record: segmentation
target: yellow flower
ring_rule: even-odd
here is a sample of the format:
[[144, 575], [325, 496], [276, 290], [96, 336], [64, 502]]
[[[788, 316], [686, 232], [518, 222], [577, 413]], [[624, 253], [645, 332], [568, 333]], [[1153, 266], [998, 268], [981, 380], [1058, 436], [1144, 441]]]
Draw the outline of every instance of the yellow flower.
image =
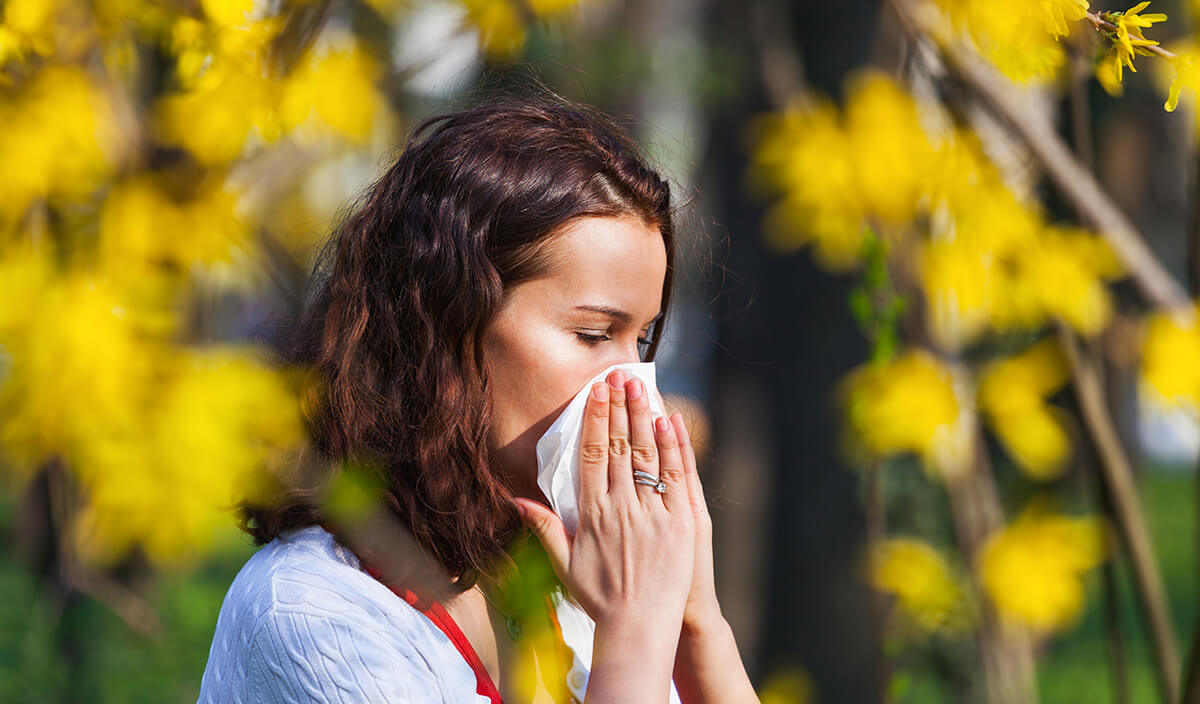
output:
[[1146, 15], [1138, 14], [1150, 4], [1147, 0], [1136, 5], [1123, 13], [1107, 13], [1101, 16], [1117, 24], [1117, 34], [1114, 46], [1117, 52], [1116, 78], [1119, 82], [1122, 78], [1122, 67], [1127, 66], [1131, 71], [1136, 72], [1133, 62], [1134, 54], [1151, 55], [1142, 47], [1156, 45], [1157, 41], [1145, 39], [1142, 29], [1150, 27], [1153, 23], [1165, 21], [1168, 17], [1162, 13], [1153, 13]]
[[1200, 311], [1194, 308], [1186, 315], [1169, 312], [1160, 312], [1152, 315], [1146, 320], [1142, 343], [1141, 385], [1145, 396], [1165, 405], [1190, 407], [1193, 411], [1200, 407], [1200, 328], [1197, 323], [1197, 316]]
[[526, 32], [524, 23], [515, 5], [508, 0], [459, 0], [466, 10], [469, 21], [478, 28], [480, 35], [480, 42], [487, 53], [495, 58], [502, 59], [514, 57], [524, 44]]
[[30, 308], [27, 327], [14, 326], [0, 339], [12, 361], [8, 375], [0, 383], [0, 445], [19, 468], [30, 469], [54, 454], [63, 454], [71, 461], [88, 447], [111, 446], [120, 428], [125, 432], [143, 432], [142, 412], [149, 399], [145, 392], [158, 369], [163, 347], [160, 341], [175, 328], [170, 315], [136, 308], [106, 281], [81, 272], [72, 272], [47, 283], [37, 296], [24, 299], [21, 304]]
[[1003, 619], [1028, 627], [1041, 635], [1061, 630], [1074, 623], [1082, 611], [1085, 595], [1081, 574], [1101, 563], [1107, 556], [1108, 544], [1102, 519], [1095, 517], [1074, 517], [1053, 513], [1045, 503], [1035, 499], [1012, 523], [992, 534], [982, 548], [977, 567], [985, 590]]
[[818, 261], [832, 270], [847, 270], [857, 262], [862, 249], [864, 217], [849, 137], [840, 123], [836, 108], [827, 100], [821, 99], [808, 106], [793, 105], [782, 112], [761, 117], [752, 127], [751, 135], [755, 145], [751, 175], [760, 191], [780, 191], [785, 196], [768, 211], [764, 228], [770, 245], [786, 251], [813, 242]]
[[938, 141], [929, 173], [929, 178], [924, 187], [930, 210], [941, 219], [934, 227], [935, 232], [945, 224], [944, 218], [956, 217], [977, 207], [976, 203], [981, 194], [997, 193], [1007, 190], [1000, 175], [985, 153], [978, 135], [970, 129], [955, 127]]
[[155, 107], [156, 125], [163, 138], [185, 148], [205, 165], [226, 165], [241, 155], [252, 135], [268, 142], [279, 136], [275, 112], [277, 84], [264, 78], [261, 67], [256, 59], [240, 60], [218, 60], [181, 93], [164, 96]]
[[[934, 159], [934, 152], [922, 128], [916, 101], [887, 75], [873, 70], [855, 75], [850, 81], [847, 92], [845, 123], [852, 151], [855, 178], [865, 209], [887, 224], [902, 226], [912, 220], [922, 202], [922, 185], [928, 180], [926, 175]], [[809, 173], [808, 178], [824, 178], [823, 172]]]
[[1174, 111], [1184, 90], [1186, 90], [1189, 96], [1194, 96], [1197, 88], [1200, 84], [1200, 65], [1197, 61], [1197, 45], [1193, 39], [1186, 39], [1172, 45], [1168, 48], [1175, 56], [1165, 62], [1156, 62], [1154, 75], [1158, 88], [1168, 94], [1163, 108], [1169, 112]]
[[1106, 325], [1111, 315], [1111, 300], [1104, 280], [1118, 277], [1122, 271], [1119, 262], [1103, 240], [1077, 228], [1048, 227], [1041, 234], [1036, 247], [1025, 251], [1021, 259], [1020, 277], [1040, 307], [1046, 314], [1063, 320], [1084, 335], [1095, 335]]
[[1054, 338], [1046, 338], [1019, 355], [989, 363], [982, 372], [978, 388], [979, 405], [998, 437], [1023, 470], [1034, 479], [1042, 480], [1058, 478], [1065, 469], [1070, 450], [1070, 441], [1062, 419], [1043, 399], [1064, 386], [1070, 375], [1060, 347]]
[[262, 476], [274, 457], [299, 446], [304, 437], [298, 399], [282, 375], [259, 362], [251, 350], [218, 348], [178, 354], [159, 368], [168, 374], [166, 383], [154, 384], [154, 406], [143, 410], [135, 427], [113, 427], [103, 441], [90, 443], [78, 453], [75, 468], [90, 497], [73, 535], [84, 558], [100, 565], [110, 562], [138, 543], [157, 564], [180, 564], [210, 548], [217, 535], [230, 523], [230, 509], [255, 489], [266, 485]]
[[1046, 30], [1054, 36], [1067, 36], [1070, 32], [1069, 23], [1084, 19], [1089, 8], [1089, 2], [1085, 0], [1041, 0], [1042, 14], [1045, 20]]
[[1109, 51], [1097, 64], [1095, 74], [1098, 81], [1108, 94], [1117, 97], [1123, 95], [1123, 85], [1121, 81], [1121, 69], [1120, 60], [1117, 50]]
[[757, 693], [761, 704], [809, 704], [815, 699], [811, 677], [805, 670], [799, 667], [783, 667], [775, 670], [768, 676]]
[[12, 61], [20, 61], [32, 56], [48, 57], [53, 56], [63, 63], [82, 62], [95, 45], [98, 35], [95, 29], [91, 9], [87, 4], [62, 0], [7, 0], [0, 8], [3, 18], [0, 28], [0, 65]]
[[292, 130], [301, 127], [314, 128], [318, 134], [331, 133], [360, 144], [366, 141], [372, 128], [386, 111], [386, 104], [375, 83], [381, 72], [372, 60], [355, 45], [347, 48], [327, 51], [321, 54], [307, 53], [286, 80], [282, 90], [281, 114], [285, 129]]
[[978, 186], [961, 187], [935, 227], [935, 236], [923, 245], [917, 263], [917, 272], [930, 312], [931, 331], [936, 342], [945, 349], [957, 349], [973, 341], [989, 329], [1003, 330], [1040, 324], [1042, 313], [1029, 293], [1021, 291], [1014, 284], [1020, 257], [1035, 248], [1042, 226], [1040, 214], [1033, 206], [1020, 202], [1000, 180], [985, 170], [980, 176]]
[[843, 391], [851, 430], [870, 454], [881, 456], [912, 452], [921, 456], [928, 472], [943, 478], [955, 478], [961, 471], [972, 447], [969, 399], [960, 389], [961, 383], [952, 371], [927, 352], [913, 351], [891, 361], [865, 365], [852, 372], [844, 381]]
[[167, 263], [188, 271], [195, 264], [209, 265], [234, 262], [239, 251], [248, 249], [252, 241], [250, 228], [236, 213], [237, 194], [215, 178], [189, 187], [189, 199], [178, 202], [168, 194], [158, 177], [142, 176], [114, 186], [105, 202], [100, 219], [103, 264], [114, 277], [120, 277], [132, 259], [158, 264]]
[[938, 0], [938, 4], [945, 13], [951, 25], [965, 32], [981, 54], [1012, 80], [1023, 83], [1031, 81], [1044, 82], [1054, 78], [1065, 63], [1065, 53], [1057, 37], [1068, 33], [1067, 21], [1079, 18], [1081, 5], [1073, 0], [1044, 0], [1037, 2], [1000, 3], [989, 0]]
[[201, 4], [206, 15], [215, 23], [222, 26], [235, 27], [245, 24], [247, 20], [247, 14], [254, 9], [255, 0], [202, 0]]
[[964, 591], [951, 572], [949, 566], [935, 548], [924, 542], [913, 538], [890, 538], [875, 546], [870, 557], [870, 582], [875, 589], [894, 595], [903, 613], [925, 634], [942, 630], [956, 631], [965, 626]]
[[75, 67], [53, 66], [39, 70], [35, 77], [14, 96], [0, 98], [0, 152], [5, 156], [0, 162], [0, 220], [19, 218], [33, 201], [47, 197], [82, 198], [98, 188], [110, 174], [122, 151], [122, 145], [114, 111], [107, 95], [96, 87], [85, 72]]
[[559, 15], [578, 4], [578, 0], [531, 0], [523, 5], [507, 0], [458, 0], [466, 11], [468, 20], [479, 29], [480, 42], [486, 52], [496, 59], [511, 59], [523, 46], [526, 36], [526, 21], [521, 12], [522, 7], [526, 8], [534, 17], [544, 19]]
[[957, 349], [980, 336], [989, 326], [993, 317], [992, 309], [999, 298], [999, 274], [991, 264], [989, 252], [962, 240], [940, 238], [922, 243], [918, 264], [919, 276], [929, 313], [929, 323], [934, 340], [943, 349]]
[[[4, 349], [6, 342], [10, 346], [18, 334], [28, 334], [29, 326], [36, 318], [36, 307], [28, 302], [41, 300], [45, 289], [50, 285], [53, 275], [53, 259], [51, 253], [36, 248], [32, 238], [21, 238], [8, 247], [0, 246], [0, 352]], [[4, 375], [0, 374], [0, 385]], [[0, 373], [4, 365], [0, 363]]]

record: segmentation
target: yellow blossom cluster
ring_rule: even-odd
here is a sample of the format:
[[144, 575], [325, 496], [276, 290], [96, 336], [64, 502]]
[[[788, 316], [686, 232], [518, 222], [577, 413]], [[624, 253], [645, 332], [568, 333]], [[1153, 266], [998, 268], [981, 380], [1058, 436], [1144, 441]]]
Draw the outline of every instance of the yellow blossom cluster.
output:
[[918, 211], [928, 170], [936, 155], [922, 129], [916, 102], [890, 79], [878, 73], [859, 74], [850, 86], [845, 119], [829, 101], [815, 97], [810, 104], [797, 104], [777, 114], [765, 116], [754, 126], [756, 146], [752, 176], [761, 188], [780, 191], [783, 197], [767, 213], [766, 232], [774, 244], [784, 248], [813, 243], [819, 260], [831, 269], [844, 270], [856, 264], [862, 247], [864, 221], [868, 216], [897, 227], [905, 225]]
[[[228, 331], [202, 322], [208, 296], [238, 284], [247, 295], [261, 269], [261, 241], [295, 242], [288, 228], [335, 207], [329, 180], [346, 181], [338, 161], [378, 146], [396, 117], [384, 96], [386, 69], [376, 44], [358, 40], [364, 27], [308, 0], [200, 0], [185, 4], [145, 0], [10, 0], [0, 6], [0, 243], [0, 461], [6, 486], [18, 486], [52, 463], [65, 467], [83, 500], [60, 518], [64, 534], [83, 558], [102, 565], [140, 545], [155, 562], [187, 562], [232, 528], [229, 509], [258, 490], [306, 442], [295, 382], [301, 371], [272, 368], [264, 352], [238, 339], [203, 343]], [[561, 15], [578, 0], [460, 0], [487, 51], [502, 53], [518, 48], [530, 23]], [[368, 0], [385, 23], [411, 8], [395, 0]], [[276, 212], [261, 212], [269, 200]]]
[[835, 271], [855, 267], [864, 248], [865, 222], [910, 256], [899, 258], [920, 286], [929, 310], [930, 333], [941, 348], [958, 349], [990, 331], [1037, 328], [1052, 318], [1062, 319], [1083, 334], [1093, 335], [1106, 325], [1111, 308], [1105, 281], [1121, 276], [1121, 266], [1104, 241], [1085, 230], [1051, 225], [1037, 204], [1020, 198], [1007, 185], [972, 131], [960, 128], [930, 131], [923, 126], [930, 111], [883, 74], [868, 72], [857, 76], [848, 87], [844, 117], [829, 102], [819, 99], [764, 118], [756, 127], [755, 163], [751, 174], [758, 184], [783, 194], [767, 215], [765, 228], [772, 243], [786, 248], [812, 243], [818, 260]]
[[1157, 41], [1147, 39], [1142, 32], [1143, 28], [1149, 28], [1153, 23], [1165, 21], [1168, 17], [1162, 13], [1139, 14], [1150, 4], [1148, 0], [1142, 2], [1122, 13], [1104, 13], [1104, 18], [1114, 20], [1117, 27], [1114, 44], [1115, 62], [1115, 80], [1122, 81], [1123, 67], [1128, 67], [1131, 71], [1136, 72], [1133, 62], [1133, 55], [1138, 54], [1148, 56], [1152, 54], [1145, 47], [1157, 45]]
[[965, 590], [940, 553], [931, 545], [915, 538], [893, 537], [873, 546], [869, 559], [870, 583], [875, 589], [895, 596], [901, 612], [921, 633], [956, 632], [968, 626], [970, 612], [966, 606]]
[[[1194, 101], [1200, 84], [1200, 49], [1193, 35], [1171, 44], [1167, 49], [1173, 55], [1155, 63], [1153, 75], [1158, 88], [1167, 95], [1163, 108], [1170, 113], [1176, 109], [1181, 98], [1186, 95], [1189, 100]], [[1193, 128], [1200, 135], [1200, 114], [1193, 114]], [[1104, 84], [1110, 93], [1120, 94], [1120, 83], [1115, 86]]]
[[200, 161], [218, 166], [238, 158], [252, 144], [269, 143], [286, 134], [306, 140], [328, 135], [362, 144], [389, 113], [377, 84], [383, 70], [351, 39], [302, 52], [288, 71], [280, 73], [273, 42], [283, 25], [279, 16], [253, 20], [215, 1], [207, 23], [188, 16], [177, 18], [171, 29], [169, 48], [174, 53], [180, 90], [161, 99], [155, 108], [156, 125], [162, 137], [189, 150]]
[[86, 500], [82, 513], [73, 519], [71, 535], [82, 557], [102, 564], [120, 557], [136, 542], [157, 562], [178, 562], [201, 553], [229, 524], [229, 508], [261, 483], [263, 468], [304, 441], [299, 404], [291, 385], [248, 348], [187, 348], [173, 342], [180, 323], [172, 308], [153, 308], [113, 286], [109, 280], [84, 270], [59, 271], [50, 254], [27, 243], [0, 251], [0, 296], [21, 304], [0, 306], [0, 348], [6, 361], [0, 380], [0, 451], [23, 478], [54, 457], [65, 461], [78, 480]]
[[561, 17], [565, 12], [578, 4], [578, 0], [530, 0], [524, 3], [515, 3], [510, 0], [458, 0], [466, 8], [468, 21], [480, 31], [480, 42], [489, 55], [495, 58], [510, 58], [522, 47], [526, 39], [526, 27], [531, 20], [544, 20]]
[[977, 566], [984, 589], [1002, 617], [1007, 620], [1027, 627], [1039, 634], [1046, 634], [1066, 628], [1077, 620], [1086, 599], [1081, 575], [1103, 562], [1108, 553], [1108, 542], [1103, 522], [1095, 516], [1074, 517], [1056, 513], [1043, 501], [1034, 499], [1017, 518], [988, 538], [980, 553]]
[[[873, 458], [912, 453], [921, 457], [927, 470], [939, 478], [953, 480], [970, 460], [976, 407], [1017, 464], [1030, 477], [1041, 482], [1061, 477], [1072, 449], [1064, 412], [1045, 401], [1068, 382], [1069, 371], [1057, 341], [1049, 337], [1019, 354], [992, 361], [981, 368], [975, 380], [925, 351], [912, 351], [891, 361], [867, 364], [853, 371], [844, 381], [843, 398], [852, 435]], [[1200, 349], [1200, 338], [1194, 345]]]
[[[87, 3], [76, 0], [6, 0], [0, 13], [0, 67], [41, 59], [52, 59], [59, 62], [78, 62], [100, 42], [105, 42], [107, 51], [105, 57], [110, 60], [129, 47], [130, 35], [155, 36], [166, 26], [170, 12], [164, 4], [155, 0], [107, 0], [101, 3]], [[11, 75], [0, 71], [0, 85], [8, 85], [12, 79]]]
[[[1076, 621], [1086, 600], [1082, 574], [1102, 563], [1109, 552], [1103, 521], [1095, 516], [1074, 517], [1055, 512], [1045, 500], [1036, 497], [1013, 522], [990, 535], [982, 546], [974, 568], [986, 594], [1004, 620], [1026, 627], [1041, 636], [1069, 627]], [[870, 581], [875, 590], [894, 595], [905, 618], [922, 634], [938, 632], [954, 633], [970, 625], [974, 613], [964, 585], [952, 572], [944, 557], [928, 543], [911, 537], [893, 537], [874, 546], [870, 558]]]
[[0, 225], [18, 219], [36, 199], [78, 199], [99, 187], [112, 173], [123, 151], [114, 108], [106, 93], [83, 68], [55, 65], [41, 70], [27, 84], [0, 92], [0, 151], [4, 156], [0, 163]]
[[809, 704], [815, 700], [814, 687], [811, 676], [803, 668], [795, 666], [779, 668], [769, 674], [765, 679], [757, 693], [759, 700], [761, 704]]
[[1065, 64], [1065, 51], [1058, 38], [1070, 35], [1072, 24], [1084, 18], [1089, 8], [1088, 0], [1019, 0], [1015, 2], [998, 3], [987, 0], [937, 0], [936, 4], [943, 12], [947, 25], [969, 39], [987, 59], [1012, 80], [1020, 82], [1032, 81], [1047, 82], [1053, 79]]
[[980, 408], [987, 418], [990, 426], [1020, 467], [1031, 477], [1040, 480], [1055, 479], [1064, 472], [1071, 447], [1071, 441], [1066, 429], [1065, 412], [1045, 402], [1045, 398], [1064, 386], [1069, 378], [1069, 370], [1060, 346], [1054, 338], [1047, 338], [1020, 354], [994, 361], [984, 367], [980, 376], [977, 395]]
[[873, 456], [885, 456], [912, 452], [921, 457], [927, 470], [942, 478], [952, 478], [958, 475], [971, 455], [973, 426], [971, 421], [970, 398], [959, 375], [927, 352], [912, 351], [893, 360], [865, 365], [852, 372], [843, 382], [842, 391], [850, 429]]
[[[1137, 71], [1133, 61], [1135, 55], [1152, 56], [1156, 53], [1148, 48], [1161, 44], [1144, 36], [1143, 29], [1149, 28], [1155, 23], [1166, 21], [1167, 17], [1164, 13], [1140, 14], [1150, 5], [1147, 0], [1123, 12], [1100, 12], [1097, 18], [1106, 25], [1100, 30], [1112, 42], [1112, 48], [1096, 66], [1096, 78], [1109, 94], [1118, 96], [1123, 93], [1123, 70]], [[1197, 77], [1193, 65], [1195, 53], [1194, 39], [1188, 38], [1159, 53], [1162, 60], [1155, 65], [1157, 82], [1168, 95], [1163, 108], [1169, 112], [1176, 110], [1182, 89], [1193, 92], [1197, 84]]]
[[1165, 406], [1189, 410], [1193, 415], [1200, 414], [1200, 326], [1197, 322], [1200, 306], [1186, 311], [1154, 313], [1144, 322], [1141, 345], [1141, 394], [1147, 399]]
[[[182, 196], [173, 195], [169, 183], [170, 175], [144, 172], [134, 177], [112, 185], [99, 212], [100, 247], [98, 267], [116, 281], [137, 286], [139, 274], [148, 275], [167, 266], [167, 271], [186, 270], [197, 264], [205, 266], [230, 265], [252, 248], [251, 224], [239, 215], [237, 206], [238, 192], [213, 174], [199, 184], [188, 180]], [[185, 237], [171, 236], [176, 233], [186, 233]]]

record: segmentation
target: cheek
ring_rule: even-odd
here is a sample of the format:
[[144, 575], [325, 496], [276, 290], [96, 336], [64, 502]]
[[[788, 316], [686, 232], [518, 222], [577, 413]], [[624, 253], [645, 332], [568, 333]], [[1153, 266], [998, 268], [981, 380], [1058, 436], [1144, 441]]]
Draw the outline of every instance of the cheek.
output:
[[493, 376], [493, 427], [497, 433], [496, 441], [502, 445], [518, 442], [532, 447], [590, 378], [607, 366], [596, 351], [571, 341], [563, 342], [561, 338], [553, 344], [509, 350], [497, 359], [496, 372]]
[[495, 439], [503, 445], [520, 435], [528, 433], [531, 425], [539, 422], [572, 393], [567, 388], [572, 376], [569, 372], [578, 363], [574, 356], [576, 352], [553, 340], [553, 336], [544, 330], [526, 328], [528, 332], [497, 335], [489, 346], [487, 358], [493, 405], [493, 426], [499, 436]]

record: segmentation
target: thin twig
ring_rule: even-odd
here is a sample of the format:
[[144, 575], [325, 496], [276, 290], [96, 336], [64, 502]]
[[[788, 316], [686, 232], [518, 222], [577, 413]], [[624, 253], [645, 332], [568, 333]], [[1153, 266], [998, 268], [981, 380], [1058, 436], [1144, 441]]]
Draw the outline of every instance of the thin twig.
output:
[[[886, 467], [880, 462], [869, 468], [867, 475], [865, 510], [867, 554], [873, 556], [886, 538], [886, 512], [884, 484]], [[891, 701], [889, 682], [891, 678], [891, 663], [885, 646], [886, 640], [886, 630], [889, 605], [886, 595], [874, 590], [871, 600], [871, 625], [878, 649], [876, 673], [880, 690], [880, 702], [886, 703]]]
[[1164, 702], [1169, 704], [1178, 701], [1180, 665], [1170, 612], [1157, 560], [1142, 510], [1130, 463], [1123, 449], [1108, 411], [1098, 373], [1092, 360], [1083, 355], [1073, 334], [1060, 324], [1059, 339], [1071, 369], [1074, 389], [1092, 444], [1098, 452], [1108, 495], [1112, 502], [1118, 530], [1129, 556], [1140, 606], [1148, 632], [1158, 684]]
[[[1101, 566], [1105, 632], [1112, 679], [1114, 704], [1128, 704], [1130, 700], [1127, 657], [1119, 607], [1119, 582], [1117, 578], [1116, 559], [1115, 555]], [[1069, 101], [1072, 118], [1073, 147], [1079, 159], [1088, 170], [1094, 173], [1091, 138], [1091, 116], [1087, 99], [1087, 81], [1091, 75], [1086, 56], [1087, 48], [1087, 36], [1079, 35], [1071, 45], [1071, 68]], [[1083, 473], [1083, 483], [1093, 488], [1105, 515], [1116, 521], [1112, 500], [1101, 472], [1095, 450], [1089, 446], [1085, 461], [1086, 469]], [[1096, 362], [1093, 367], [1101, 377], [1099, 382], [1106, 387], [1109, 377], [1100, 364]], [[1100, 360], [1100, 353], [1090, 344], [1086, 352], [1091, 360]]]
[[[979, 598], [980, 620], [977, 636], [986, 700], [990, 704], [1036, 704], [1038, 698], [1032, 636], [1028, 629], [1018, 625], [1006, 623], [989, 599]], [[983, 546], [989, 537], [1004, 526], [1004, 517], [982, 429], [975, 428], [973, 456], [962, 473], [947, 480], [946, 485], [957, 542], [967, 565], [977, 565]], [[980, 596], [987, 594], [977, 569], [968, 570], [968, 579], [974, 594]]]
[[[1098, 13], [1086, 12], [1086, 18], [1098, 32], [1117, 32], [1118, 26], [1099, 17]], [[1138, 45], [1139, 48], [1143, 49], [1167, 59], [1174, 59], [1178, 57], [1176, 54], [1163, 48], [1157, 44], [1150, 45]]]
[[77, 563], [67, 570], [66, 579], [68, 586], [88, 596], [105, 605], [131, 628], [149, 636], [162, 632], [162, 624], [156, 612], [147, 599], [103, 572], [87, 568]]

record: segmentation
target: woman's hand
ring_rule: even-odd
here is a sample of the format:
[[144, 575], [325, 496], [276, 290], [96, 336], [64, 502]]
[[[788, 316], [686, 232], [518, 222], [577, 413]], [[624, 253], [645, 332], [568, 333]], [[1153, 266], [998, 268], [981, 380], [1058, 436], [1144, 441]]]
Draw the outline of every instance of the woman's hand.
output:
[[695, 453], [682, 414], [676, 412], [669, 418], [678, 441], [695, 529], [694, 546], [694, 569], [683, 617], [684, 633], [699, 632], [722, 621], [723, 617], [716, 597], [713, 558], [713, 529], [697, 468]]
[[[579, 524], [574, 537], [568, 537], [558, 516], [542, 504], [526, 499], [516, 499], [527, 523], [542, 542], [560, 579], [597, 624], [635, 614], [640, 618], [661, 618], [679, 625], [692, 580], [695, 537], [694, 514], [684, 473], [684, 463], [673, 425], [664, 418], [653, 424], [644, 386], [636, 379], [625, 381], [626, 374], [619, 369], [594, 386], [586, 404], [581, 442]], [[665, 494], [633, 481], [634, 469], [658, 476], [668, 486]]]
[[[685, 607], [693, 580], [696, 527], [681, 451], [674, 425], [665, 418], [652, 420], [645, 388], [637, 378], [627, 382], [619, 369], [593, 388], [586, 405], [581, 443], [579, 525], [573, 538], [568, 536], [558, 516], [538, 502], [516, 499], [525, 519], [544, 546], [558, 576], [597, 625], [592, 675], [588, 689], [588, 699], [627, 701], [633, 692], [639, 701], [652, 701], [648, 693], [658, 690], [666, 696]], [[634, 469], [658, 476], [668, 489], [665, 494], [633, 480]]]
[[744, 668], [732, 631], [722, 614], [716, 597], [713, 564], [712, 525], [697, 470], [695, 455], [682, 414], [676, 413], [670, 417], [678, 439], [695, 527], [695, 552], [693, 576], [685, 608], [674, 670], [674, 682], [683, 701], [698, 704], [757, 704], [758, 699]]

